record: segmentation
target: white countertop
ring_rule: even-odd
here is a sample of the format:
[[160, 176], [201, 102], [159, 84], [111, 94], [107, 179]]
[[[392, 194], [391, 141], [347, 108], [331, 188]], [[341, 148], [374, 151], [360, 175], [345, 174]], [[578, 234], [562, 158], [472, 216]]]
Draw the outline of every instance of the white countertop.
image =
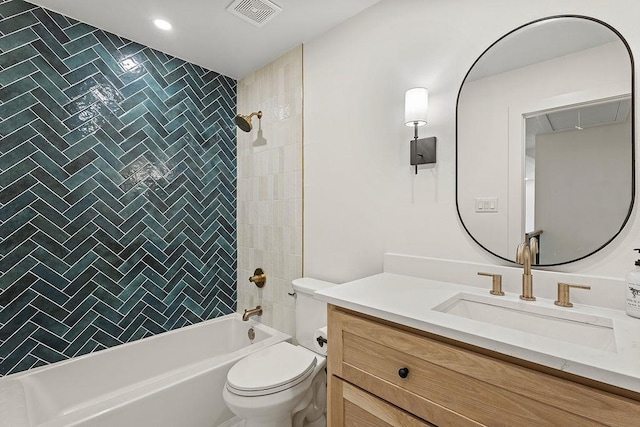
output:
[[[577, 304], [572, 308], [561, 308], [554, 305], [552, 300], [540, 298], [532, 302], [521, 301], [518, 294], [508, 293], [504, 297], [490, 296], [487, 289], [388, 273], [383, 273], [315, 292], [316, 298], [334, 305], [414, 328], [563, 371], [640, 393], [640, 320], [628, 316], [622, 311]], [[524, 332], [504, 326], [498, 326], [432, 310], [461, 292], [507, 300], [514, 304], [542, 309], [564, 310], [611, 319], [615, 333], [616, 352], [596, 349]]]

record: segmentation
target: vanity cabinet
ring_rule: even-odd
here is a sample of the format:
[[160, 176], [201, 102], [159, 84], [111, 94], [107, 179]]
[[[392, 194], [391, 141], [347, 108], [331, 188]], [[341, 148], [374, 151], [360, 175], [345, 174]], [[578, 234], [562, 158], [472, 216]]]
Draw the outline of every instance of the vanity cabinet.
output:
[[328, 415], [330, 426], [491, 426], [625, 426], [640, 425], [640, 395], [536, 365], [452, 340], [330, 305], [328, 311], [328, 329], [330, 348], [328, 359], [329, 398]]

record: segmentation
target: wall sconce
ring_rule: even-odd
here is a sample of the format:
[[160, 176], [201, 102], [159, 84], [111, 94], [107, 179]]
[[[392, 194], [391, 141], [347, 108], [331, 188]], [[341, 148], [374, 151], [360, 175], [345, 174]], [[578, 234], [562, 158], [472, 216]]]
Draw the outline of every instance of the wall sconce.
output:
[[436, 137], [418, 139], [418, 127], [427, 124], [428, 101], [428, 90], [425, 88], [413, 88], [406, 91], [405, 96], [405, 126], [414, 126], [414, 138], [410, 143], [410, 164], [415, 166], [415, 175], [418, 171], [418, 165], [436, 163]]

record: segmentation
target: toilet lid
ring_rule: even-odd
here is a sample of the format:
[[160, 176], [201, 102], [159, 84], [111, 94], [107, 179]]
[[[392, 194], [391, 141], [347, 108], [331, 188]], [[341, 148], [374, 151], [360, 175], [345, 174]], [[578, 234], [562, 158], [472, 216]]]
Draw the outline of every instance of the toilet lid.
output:
[[282, 342], [251, 354], [237, 362], [230, 370], [227, 376], [227, 388], [234, 394], [250, 396], [271, 394], [294, 386], [305, 380], [314, 371], [317, 361], [315, 354], [308, 350], [286, 342]]

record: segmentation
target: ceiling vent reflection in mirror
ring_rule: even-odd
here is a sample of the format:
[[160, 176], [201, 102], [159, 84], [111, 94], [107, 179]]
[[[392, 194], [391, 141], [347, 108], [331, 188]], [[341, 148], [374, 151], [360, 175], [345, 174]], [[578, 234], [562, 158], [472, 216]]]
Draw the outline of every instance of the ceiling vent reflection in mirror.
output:
[[235, 0], [225, 9], [232, 14], [256, 26], [261, 27], [271, 20], [280, 13], [283, 12], [281, 8], [269, 0]]

